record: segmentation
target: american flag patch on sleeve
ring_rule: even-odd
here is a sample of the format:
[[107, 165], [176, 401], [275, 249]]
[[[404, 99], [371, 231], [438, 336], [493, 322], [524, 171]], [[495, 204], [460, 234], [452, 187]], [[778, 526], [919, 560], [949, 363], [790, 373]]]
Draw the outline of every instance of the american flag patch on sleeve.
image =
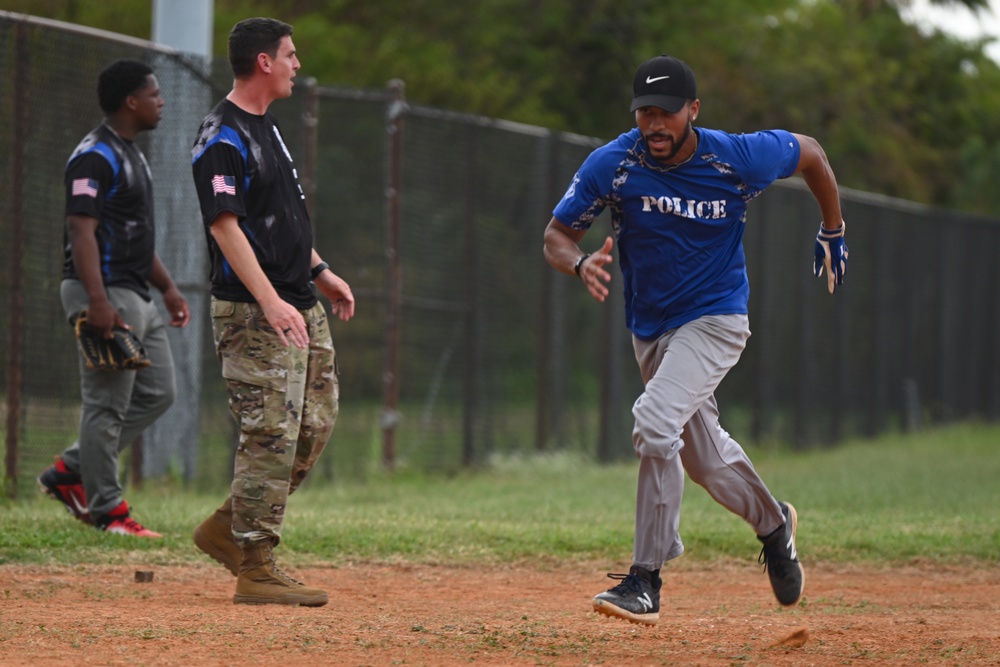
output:
[[73, 179], [71, 186], [71, 196], [88, 196], [94, 198], [98, 197], [98, 190], [99, 184], [95, 179], [82, 178], [80, 179]]
[[216, 175], [212, 178], [212, 190], [215, 195], [221, 194], [236, 195], [235, 184], [235, 177], [232, 176]]

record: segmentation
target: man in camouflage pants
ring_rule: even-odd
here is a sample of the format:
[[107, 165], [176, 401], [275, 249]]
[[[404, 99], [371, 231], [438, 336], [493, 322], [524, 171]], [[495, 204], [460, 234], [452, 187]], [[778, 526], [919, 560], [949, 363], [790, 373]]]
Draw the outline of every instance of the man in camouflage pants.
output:
[[279, 543], [288, 495], [299, 486], [318, 459], [332, 431], [339, 408], [335, 353], [325, 309], [316, 296], [318, 290], [332, 302], [332, 312], [345, 322], [354, 315], [354, 299], [347, 283], [334, 274], [313, 248], [312, 229], [293, 162], [274, 117], [266, 110], [273, 100], [289, 96], [299, 64], [291, 38], [292, 27], [274, 19], [255, 18], [237, 23], [229, 37], [229, 57], [235, 79], [232, 92], [205, 117], [192, 150], [192, 169], [207, 232], [211, 262], [211, 312], [217, 352], [227, 384], [231, 410], [240, 427], [230, 498], [194, 531], [195, 545], [238, 576], [234, 603], [321, 606], [329, 602], [327, 593], [291, 578], [275, 564], [273, 550]]

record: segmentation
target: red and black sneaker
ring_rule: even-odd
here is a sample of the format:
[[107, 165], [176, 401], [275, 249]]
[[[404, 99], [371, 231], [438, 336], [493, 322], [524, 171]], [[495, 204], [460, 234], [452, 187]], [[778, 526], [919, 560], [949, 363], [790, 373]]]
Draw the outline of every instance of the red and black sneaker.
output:
[[89, 512], [85, 493], [80, 475], [69, 470], [60, 456], [56, 457], [54, 465], [45, 470], [37, 479], [42, 490], [50, 497], [62, 503], [69, 513], [77, 519], [89, 525], [93, 525], [93, 520]]
[[161, 534], [147, 529], [130, 517], [129, 505], [124, 500], [108, 514], [98, 518], [95, 524], [97, 528], [106, 532], [137, 537], [150, 538], [162, 538]]

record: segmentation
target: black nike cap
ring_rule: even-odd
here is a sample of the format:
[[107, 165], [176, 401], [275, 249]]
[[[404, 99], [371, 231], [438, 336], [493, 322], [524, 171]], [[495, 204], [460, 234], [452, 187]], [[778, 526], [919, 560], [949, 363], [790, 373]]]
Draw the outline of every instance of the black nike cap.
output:
[[634, 76], [633, 85], [634, 98], [631, 107], [631, 111], [646, 106], [654, 106], [672, 113], [679, 111], [688, 100], [697, 99], [697, 89], [694, 73], [686, 63], [671, 56], [661, 55], [646, 61], [638, 67]]

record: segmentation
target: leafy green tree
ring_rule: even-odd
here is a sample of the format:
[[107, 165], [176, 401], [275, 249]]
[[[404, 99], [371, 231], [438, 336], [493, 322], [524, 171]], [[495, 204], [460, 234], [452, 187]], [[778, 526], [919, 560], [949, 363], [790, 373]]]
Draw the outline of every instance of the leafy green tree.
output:
[[[409, 102], [610, 138], [633, 126], [628, 109], [632, 71], [639, 62], [663, 52], [688, 60], [698, 74], [702, 124], [739, 132], [779, 126], [819, 137], [845, 185], [946, 207], [997, 214], [996, 197], [985, 176], [996, 168], [994, 147], [1000, 144], [1000, 67], [984, 54], [984, 43], [963, 41], [937, 31], [927, 36], [900, 18], [901, 0], [668, 0], [481, 0], [469, 3], [440, 0], [215, 0], [214, 51], [224, 57], [229, 29], [246, 16], [272, 15], [293, 24], [304, 72], [326, 85], [382, 89], [390, 79], [403, 79]], [[98, 3], [81, 0], [8, 0], [9, 9], [144, 37], [151, 33], [150, 0], [120, 0]], [[937, 0], [937, 4], [988, 11], [988, 0]]]

